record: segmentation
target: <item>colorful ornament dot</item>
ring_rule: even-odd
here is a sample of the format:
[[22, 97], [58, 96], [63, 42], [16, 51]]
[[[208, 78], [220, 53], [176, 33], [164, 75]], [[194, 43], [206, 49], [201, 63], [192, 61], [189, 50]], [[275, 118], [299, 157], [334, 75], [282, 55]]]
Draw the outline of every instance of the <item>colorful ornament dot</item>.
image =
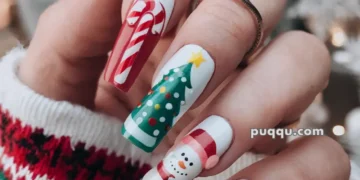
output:
[[171, 94], [169, 93], [168, 93], [165, 95], [166, 99], [170, 99], [171, 98]]
[[154, 110], [159, 110], [160, 109], [160, 105], [158, 104], [156, 104], [154, 108], [156, 109]]
[[184, 76], [183, 78], [182, 76], [181, 81], [185, 83], [187, 80]]
[[165, 122], [166, 118], [164, 117], [162, 117], [158, 120], [160, 120], [160, 122]]
[[160, 89], [160, 93], [165, 93], [166, 91], [166, 87], [162, 86]]
[[179, 93], [174, 93], [174, 97], [177, 98], [179, 98]]
[[171, 110], [173, 107], [171, 103], [167, 103], [165, 107], [167, 110]]
[[158, 131], [160, 130], [154, 130], [153, 134], [155, 135], [153, 136], [158, 136], [160, 132]]
[[149, 125], [151, 126], [155, 126], [156, 124], [157, 123], [155, 118], [150, 118], [148, 121]]
[[140, 117], [136, 119], [136, 123], [139, 124], [141, 124], [143, 122], [143, 118], [141, 117]]
[[146, 114], [148, 113], [144, 112], [142, 114], [144, 117], [148, 115]]
[[153, 105], [153, 101], [152, 100], [148, 100], [147, 103], [148, 106], [152, 106]]

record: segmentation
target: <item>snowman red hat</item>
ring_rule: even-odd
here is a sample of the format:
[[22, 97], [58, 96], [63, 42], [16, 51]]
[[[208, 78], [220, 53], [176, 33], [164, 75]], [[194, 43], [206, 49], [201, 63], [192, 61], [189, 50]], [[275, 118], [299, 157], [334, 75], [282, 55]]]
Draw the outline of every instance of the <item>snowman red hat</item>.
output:
[[[185, 137], [183, 138], [182, 143], [183, 143], [189, 146], [196, 152], [200, 159], [204, 169], [209, 169], [214, 167], [218, 162], [221, 155], [226, 151], [229, 146], [231, 142], [231, 138], [223, 138], [226, 137], [232, 137], [232, 130], [230, 125], [225, 127], [223, 123], [220, 127], [224, 128], [229, 128], [229, 131], [221, 131], [224, 132], [231, 133], [228, 135], [225, 133], [219, 134], [218, 127], [216, 123], [210, 125], [202, 124], [191, 132]], [[201, 126], [205, 126], [207, 128], [202, 128]]]

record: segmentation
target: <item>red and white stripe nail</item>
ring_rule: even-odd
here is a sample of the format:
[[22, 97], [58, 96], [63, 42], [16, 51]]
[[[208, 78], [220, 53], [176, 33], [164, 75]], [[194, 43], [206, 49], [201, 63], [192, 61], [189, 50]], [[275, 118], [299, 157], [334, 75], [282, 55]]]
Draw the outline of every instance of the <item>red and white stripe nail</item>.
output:
[[220, 157], [224, 154], [231, 144], [233, 137], [233, 132], [229, 123], [223, 118], [219, 116], [210, 116], [196, 127], [187, 135], [182, 140], [180, 144], [179, 144], [172, 150], [166, 156], [157, 166], [151, 170], [144, 176], [143, 180], [169, 180], [167, 179], [184, 180], [193, 179], [199, 175], [204, 170], [210, 169], [217, 165]]
[[174, 7], [174, 0], [135, 0], [131, 6], [122, 27], [105, 69], [105, 80], [123, 91], [127, 92], [130, 88], [139, 74], [145, 63], [160, 39], [166, 28]]

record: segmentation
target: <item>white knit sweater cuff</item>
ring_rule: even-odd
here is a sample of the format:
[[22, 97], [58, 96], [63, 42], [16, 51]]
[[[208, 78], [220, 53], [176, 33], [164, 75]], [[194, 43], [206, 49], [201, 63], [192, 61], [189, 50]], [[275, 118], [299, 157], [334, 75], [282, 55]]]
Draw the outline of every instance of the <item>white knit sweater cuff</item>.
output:
[[31, 126], [33, 129], [40, 128], [44, 130], [44, 134], [49, 136], [53, 135], [58, 138], [63, 136], [71, 137], [71, 142], [73, 147], [80, 142], [86, 144], [86, 150], [93, 146], [97, 149], [104, 149], [108, 151], [108, 154], [115, 153], [120, 156], [123, 155], [127, 158], [131, 158], [132, 162], [138, 161], [154, 165], [158, 159], [142, 151], [123, 138], [120, 132], [122, 123], [119, 119], [91, 111], [81, 106], [72, 104], [65, 101], [55, 101], [38, 94], [21, 82], [17, 76], [19, 62], [25, 57], [26, 53], [25, 49], [18, 47], [9, 52], [0, 62], [0, 104], [2, 108], [10, 112], [11, 115], [21, 120], [22, 124]]

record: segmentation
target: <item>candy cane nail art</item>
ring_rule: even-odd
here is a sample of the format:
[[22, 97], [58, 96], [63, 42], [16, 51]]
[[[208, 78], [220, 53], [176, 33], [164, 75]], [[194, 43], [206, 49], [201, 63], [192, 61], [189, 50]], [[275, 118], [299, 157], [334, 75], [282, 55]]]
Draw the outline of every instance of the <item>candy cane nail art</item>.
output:
[[105, 80], [111, 83], [118, 88], [124, 91], [128, 91], [131, 86], [134, 82], [136, 78], [164, 32], [173, 10], [174, 4], [174, 0], [136, 0], [132, 5], [125, 20], [118, 38], [108, 61], [105, 71]]
[[123, 136], [140, 148], [147, 152], [152, 152], [158, 145], [168, 132], [176, 123], [181, 117], [193, 104], [202, 93], [214, 73], [215, 64], [213, 60], [206, 50], [197, 45], [186, 45], [177, 52], [164, 66], [160, 71], [155, 80], [152, 88], [142, 101], [132, 112], [128, 117], [124, 124], [122, 131]]
[[185, 136], [177, 147], [169, 153], [166, 156], [156, 167], [151, 170], [144, 176], [143, 180], [188, 180], [193, 179], [199, 175], [203, 170], [207, 170], [212, 168], [218, 164], [220, 156], [222, 156], [229, 147], [233, 137], [233, 132], [231, 127], [227, 121], [221, 117], [217, 116], [210, 116], [210, 117], [193, 129], [189, 134]]

